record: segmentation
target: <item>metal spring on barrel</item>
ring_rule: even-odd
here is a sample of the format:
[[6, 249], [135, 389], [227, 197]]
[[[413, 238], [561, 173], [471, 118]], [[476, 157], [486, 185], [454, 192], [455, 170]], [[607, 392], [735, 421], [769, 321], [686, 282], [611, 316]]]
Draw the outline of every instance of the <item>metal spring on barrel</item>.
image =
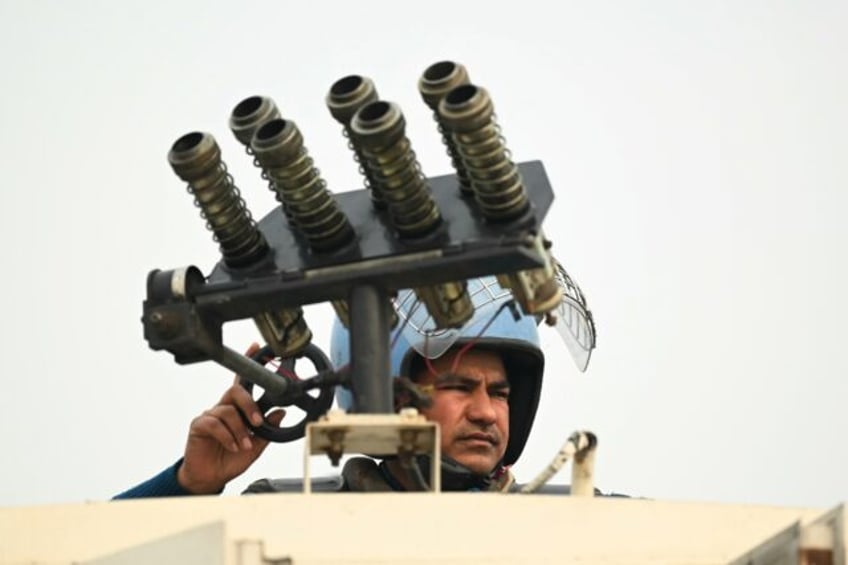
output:
[[[433, 232], [443, 221], [435, 201], [432, 197], [410, 142], [405, 133], [405, 121], [399, 107], [392, 103], [377, 100], [359, 109], [351, 120], [351, 129], [360, 144], [373, 180], [380, 188], [388, 206], [391, 223], [401, 238], [412, 238], [424, 236]], [[438, 328], [459, 327], [472, 317], [474, 308], [466, 289], [466, 281], [458, 281], [414, 289], [415, 293], [424, 304]]]
[[230, 128], [235, 137], [244, 147], [247, 154], [252, 157], [253, 165], [261, 170], [261, 177], [267, 184], [268, 188], [282, 206], [283, 211], [288, 219], [290, 224], [294, 223], [293, 219], [286, 206], [279, 196], [272, 180], [255, 155], [250, 145], [252, 139], [256, 131], [264, 124], [274, 119], [279, 119], [281, 115], [276, 104], [271, 98], [264, 96], [252, 96], [242, 100], [232, 110], [229, 122]]
[[365, 188], [369, 190], [373, 206], [377, 209], [386, 209], [386, 202], [379, 185], [375, 183], [368, 167], [360, 145], [351, 131], [350, 126], [354, 114], [365, 105], [378, 100], [378, 95], [372, 80], [358, 75], [349, 75], [338, 80], [332, 85], [326, 97], [326, 103], [331, 115], [343, 126], [342, 133], [347, 140], [347, 144], [354, 154], [354, 159], [358, 165], [359, 172], [363, 175]]
[[206, 133], [194, 132], [183, 136], [174, 143], [168, 156], [170, 164], [177, 175], [188, 183], [188, 190], [194, 197], [208, 228], [213, 234], [226, 264], [231, 267], [242, 267], [255, 263], [268, 251], [267, 243], [257, 227], [221, 157], [220, 149], [212, 136]]
[[466, 69], [463, 65], [450, 61], [442, 61], [429, 66], [421, 75], [418, 85], [419, 91], [424, 101], [432, 111], [448, 155], [456, 172], [462, 194], [466, 196], [473, 196], [474, 194], [470, 178], [452, 136], [450, 131], [444, 123], [438, 112], [439, 104], [446, 94], [456, 87], [470, 83], [470, 79]]
[[[486, 218], [494, 222], [509, 222], [520, 218], [529, 212], [530, 202], [517, 166], [512, 161], [496, 119], [491, 98], [485, 89], [472, 84], [457, 86], [446, 94], [439, 104], [439, 115], [452, 135], [472, 182], [476, 200]], [[554, 278], [553, 261], [547, 241], [541, 233], [533, 238], [532, 246], [545, 263], [545, 267], [498, 275], [501, 285], [510, 289], [526, 314], [545, 314], [550, 321], [550, 314], [561, 302], [562, 293]]]
[[391, 223], [401, 237], [417, 237], [425, 235], [436, 229], [441, 222], [441, 215], [431, 195], [410, 142], [405, 133], [405, 121], [399, 108], [392, 103], [377, 100], [359, 109], [351, 120], [351, 130], [356, 140], [360, 145], [374, 185], [378, 186], [388, 206]]
[[[194, 132], [183, 136], [174, 143], [168, 156], [169, 161], [176, 174], [188, 184], [188, 190], [195, 197], [195, 201], [220, 247], [225, 264], [232, 268], [248, 267], [260, 261], [268, 251], [268, 244], [252, 218], [221, 158], [220, 149], [212, 136], [206, 133]], [[312, 335], [304, 319], [301, 307], [257, 314], [254, 320], [261, 334], [277, 355], [285, 357], [294, 355], [309, 343]]]
[[452, 89], [440, 102], [438, 111], [442, 121], [452, 134], [454, 141], [471, 180], [476, 199], [485, 217], [491, 221], [511, 221], [525, 214], [529, 207], [529, 201], [521, 176], [508, 151], [495, 118], [493, 105], [488, 93], [484, 88], [469, 83]]
[[257, 130], [251, 143], [253, 152], [271, 179], [281, 200], [286, 206], [300, 231], [304, 234], [313, 250], [319, 252], [328, 252], [340, 249], [352, 240], [354, 233], [350, 223], [327, 189], [325, 183], [303, 143], [303, 136], [292, 120], [276, 119], [268, 122]]

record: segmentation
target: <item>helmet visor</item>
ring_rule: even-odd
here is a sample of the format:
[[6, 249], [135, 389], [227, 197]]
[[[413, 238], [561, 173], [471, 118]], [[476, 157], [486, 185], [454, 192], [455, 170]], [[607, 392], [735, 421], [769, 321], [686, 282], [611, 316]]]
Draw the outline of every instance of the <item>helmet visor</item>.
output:
[[474, 315], [459, 328], [437, 328], [427, 309], [412, 290], [402, 290], [393, 303], [398, 316], [400, 332], [413, 349], [421, 356], [432, 359], [440, 357], [459, 340], [471, 339], [482, 334], [495, 317], [504, 316], [509, 317], [513, 315], [503, 307], [512, 298], [511, 291], [502, 288], [494, 277], [468, 280], [467, 291], [475, 308]]

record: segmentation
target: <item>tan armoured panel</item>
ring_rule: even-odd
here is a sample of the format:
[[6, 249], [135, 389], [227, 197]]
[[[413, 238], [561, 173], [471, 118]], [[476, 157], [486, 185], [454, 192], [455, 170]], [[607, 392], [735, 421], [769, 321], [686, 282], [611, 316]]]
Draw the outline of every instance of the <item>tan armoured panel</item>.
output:
[[186, 540], [177, 534], [219, 522], [226, 563], [254, 562], [241, 553], [245, 547], [261, 547], [266, 560], [291, 558], [293, 563], [579, 563], [727, 563], [800, 520], [808, 521], [822, 514], [822, 510], [772, 507], [535, 495], [528, 496], [462, 493], [416, 493], [392, 494], [325, 493], [321, 494], [276, 494], [235, 497], [197, 497], [106, 502], [66, 505], [0, 509], [0, 563], [66, 563], [93, 560], [146, 544], [161, 544], [162, 537], [175, 536], [184, 552]]

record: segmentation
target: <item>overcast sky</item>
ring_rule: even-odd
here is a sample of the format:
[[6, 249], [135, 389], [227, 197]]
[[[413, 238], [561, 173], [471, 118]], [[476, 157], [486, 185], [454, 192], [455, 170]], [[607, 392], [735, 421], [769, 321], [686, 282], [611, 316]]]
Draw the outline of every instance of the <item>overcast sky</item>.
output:
[[[226, 126], [231, 107], [248, 95], [268, 94], [297, 125], [332, 191], [359, 189], [361, 180], [323, 98], [333, 81], [352, 72], [372, 77], [383, 97], [400, 104], [423, 169], [429, 176], [451, 172], [439, 136], [415, 86], [420, 74], [430, 63], [449, 58], [465, 64], [475, 82], [489, 89], [515, 160], [543, 160], [557, 197], [545, 227], [558, 256], [586, 293], [598, 326], [598, 348], [587, 374], [578, 374], [553, 330], [543, 335], [548, 361], [544, 394], [533, 435], [515, 472], [526, 482], [542, 469], [573, 429], [592, 429], [600, 438], [596, 478], [599, 488], [660, 499], [829, 507], [848, 498], [846, 319], [848, 315], [846, 244], [848, 240], [848, 79], [848, 9], [844, 2], [419, 2], [0, 2], [0, 153], [3, 259], [0, 351], [5, 364], [0, 419], [4, 449], [0, 506], [103, 500], [172, 464], [181, 453], [190, 419], [215, 402], [233, 377], [212, 363], [178, 367], [168, 353], [151, 351], [142, 337], [141, 310], [148, 271], [196, 265], [208, 274], [219, 254], [189, 197], [165, 160], [170, 144], [193, 129], [212, 132], [255, 217], [264, 216], [275, 202]], [[225, 492], [237, 494], [251, 479], [300, 475], [302, 445], [271, 446], [261, 460]], [[316, 305], [306, 311], [318, 345], [328, 346], [330, 308]], [[239, 350], [258, 337], [250, 322], [226, 327], [227, 344]], [[319, 474], [331, 468], [316, 459]]]

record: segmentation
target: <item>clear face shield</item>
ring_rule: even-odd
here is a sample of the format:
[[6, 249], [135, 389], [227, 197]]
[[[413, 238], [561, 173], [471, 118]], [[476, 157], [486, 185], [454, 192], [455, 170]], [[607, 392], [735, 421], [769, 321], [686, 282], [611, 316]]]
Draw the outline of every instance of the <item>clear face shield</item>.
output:
[[587, 305], [585, 297], [579, 287], [568, 274], [560, 263], [556, 262], [556, 269], [555, 278], [563, 293], [562, 301], [556, 310], [556, 320], [555, 329], [562, 339], [578, 369], [583, 373], [588, 366], [592, 351], [595, 347], [596, 341], [596, 335], [594, 322], [592, 314]]

